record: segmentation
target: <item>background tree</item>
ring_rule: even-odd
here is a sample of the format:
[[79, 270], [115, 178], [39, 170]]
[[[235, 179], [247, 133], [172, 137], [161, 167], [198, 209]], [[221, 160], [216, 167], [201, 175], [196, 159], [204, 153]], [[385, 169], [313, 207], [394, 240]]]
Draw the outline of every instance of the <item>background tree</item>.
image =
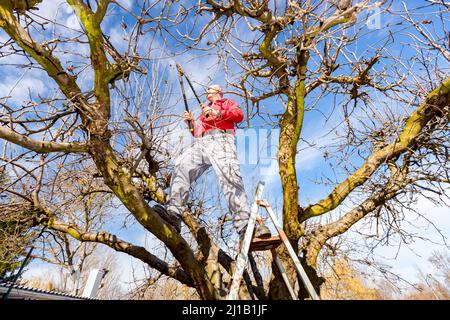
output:
[[447, 251], [440, 252], [436, 250], [428, 259], [431, 264], [432, 268], [424, 271], [422, 268], [418, 268], [419, 280], [414, 289], [408, 290], [403, 296], [404, 299], [417, 300], [448, 300], [450, 297], [450, 257]]
[[28, 218], [32, 214], [31, 207], [22, 201], [19, 197], [5, 193], [4, 189], [8, 188], [9, 180], [4, 170], [0, 170], [0, 235], [0, 279], [3, 281], [9, 281], [13, 280], [23, 263], [28, 263], [32, 260], [24, 261], [24, 260], [37, 235], [31, 228], [33, 222]]
[[332, 265], [329, 272], [325, 276], [325, 281], [321, 288], [321, 298], [331, 300], [379, 300], [381, 297], [380, 291], [375, 288], [371, 288], [365, 283], [364, 279], [357, 270], [351, 268], [348, 262], [343, 259], [339, 259]]
[[[53, 265], [57, 268], [47, 269], [55, 272], [50, 272], [45, 275], [35, 275], [24, 277], [19, 284], [30, 287], [53, 291], [64, 292], [69, 294], [81, 296], [88, 279], [91, 270], [96, 268], [105, 272], [95, 297], [96, 299], [109, 300], [116, 300], [124, 298], [126, 293], [122, 285], [119, 280], [121, 269], [118, 263], [116, 255], [110, 251], [105, 252], [102, 248], [94, 248], [89, 256], [80, 256], [77, 266], [81, 268], [80, 273], [72, 272], [74, 268], [65, 264], [60, 263], [56, 260], [43, 259]], [[92, 246], [92, 244], [87, 244], [87, 246]]]
[[[97, 295], [98, 298], [107, 299], [119, 298], [122, 294], [118, 278], [118, 272], [117, 259], [112, 252], [101, 248], [98, 243], [80, 242], [74, 239], [67, 234], [51, 230], [44, 232], [42, 240], [35, 244], [36, 249], [31, 257], [48, 263], [59, 269], [59, 276], [53, 279], [54, 286], [61, 291], [81, 296], [91, 269], [103, 269], [108, 270]], [[86, 233], [103, 229], [107, 221], [113, 218], [111, 213], [115, 208], [111, 201], [112, 197], [98, 180], [90, 168], [84, 168], [76, 171], [61, 173], [52, 182], [52, 197], [60, 199], [58, 206], [58, 211], [63, 212], [67, 223], [74, 226]], [[66, 181], [71, 181], [70, 185]]]
[[448, 264], [449, 260], [447, 251], [439, 252], [437, 251], [432, 253], [428, 260], [433, 268], [426, 268], [426, 273], [423, 268], [417, 268], [417, 282], [406, 288], [401, 286], [398, 280], [376, 280], [373, 276], [364, 274], [360, 271], [353, 267], [350, 261], [342, 259], [336, 259], [334, 264], [329, 267], [325, 273], [325, 281], [322, 287], [322, 299], [331, 299], [370, 300], [375, 299], [380, 300], [391, 300], [395, 299], [408, 300], [448, 300], [450, 284], [448, 280], [449, 279]]

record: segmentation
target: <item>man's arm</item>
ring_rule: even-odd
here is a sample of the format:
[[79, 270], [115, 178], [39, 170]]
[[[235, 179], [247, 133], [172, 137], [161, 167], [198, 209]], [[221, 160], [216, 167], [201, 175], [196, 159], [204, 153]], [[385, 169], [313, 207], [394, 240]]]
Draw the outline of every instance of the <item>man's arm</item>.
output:
[[183, 118], [185, 122], [189, 125], [189, 122], [191, 125], [190, 130], [191, 134], [195, 137], [198, 137], [202, 135], [204, 130], [203, 123], [200, 119], [200, 121], [195, 121], [194, 118], [193, 114], [191, 112], [185, 111], [183, 115]]
[[193, 129], [191, 132], [194, 137], [201, 137], [203, 133], [204, 130], [203, 123], [200, 119], [199, 121], [192, 120], [191, 124], [192, 122]]
[[221, 117], [220, 115], [221, 120], [230, 121], [237, 123], [241, 122], [242, 121], [244, 117], [243, 112], [234, 100], [230, 99], [227, 99], [225, 103], [221, 108]]

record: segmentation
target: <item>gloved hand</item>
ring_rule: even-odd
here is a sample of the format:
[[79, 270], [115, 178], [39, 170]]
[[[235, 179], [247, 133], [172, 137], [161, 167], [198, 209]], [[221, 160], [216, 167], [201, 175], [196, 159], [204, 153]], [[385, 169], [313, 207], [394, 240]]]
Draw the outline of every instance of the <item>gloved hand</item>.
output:
[[220, 117], [221, 113], [219, 110], [216, 110], [209, 107], [202, 103], [200, 106], [201, 107], [203, 116], [208, 120], [214, 120]]
[[186, 121], [193, 121], [194, 119], [193, 114], [190, 112], [185, 111], [183, 115], [183, 119]]

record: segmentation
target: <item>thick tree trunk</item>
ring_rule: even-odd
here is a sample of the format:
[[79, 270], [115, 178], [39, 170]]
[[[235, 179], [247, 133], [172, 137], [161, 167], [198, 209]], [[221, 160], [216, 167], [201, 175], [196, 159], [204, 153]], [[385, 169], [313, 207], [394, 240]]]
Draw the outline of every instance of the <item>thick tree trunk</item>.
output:
[[[288, 107], [280, 122], [281, 132], [280, 131], [278, 158], [279, 168], [279, 172], [282, 184], [283, 200], [283, 228], [287, 236], [295, 251], [298, 252], [298, 242], [303, 230], [298, 222], [299, 211], [297, 175], [296, 174], [295, 161], [297, 146], [303, 120], [303, 101], [297, 101], [295, 92], [289, 93]], [[275, 264], [272, 265], [273, 275], [270, 285], [269, 297], [272, 299], [290, 299], [289, 293]], [[284, 246], [280, 246], [276, 250], [279, 258], [285, 267], [291, 284], [294, 284], [296, 280], [295, 268]], [[301, 109], [298, 108], [300, 102]]]
[[[306, 67], [310, 54], [306, 51], [299, 51], [297, 56], [298, 60], [297, 71], [298, 78], [295, 82], [295, 86], [287, 89], [288, 102], [286, 110], [280, 121], [280, 130], [278, 157], [279, 173], [281, 178], [283, 197], [283, 228], [295, 252], [298, 253], [298, 242], [304, 231], [299, 221], [299, 188], [297, 179], [296, 164], [297, 147], [302, 129], [305, 107], [305, 101], [306, 91], [305, 89]], [[273, 277], [271, 281], [269, 294], [272, 299], [286, 299], [290, 297], [283, 281], [275, 265], [273, 265]], [[294, 265], [284, 246], [277, 249], [277, 254], [284, 265], [292, 286], [297, 280], [297, 276]]]
[[[303, 258], [299, 259], [307, 275], [314, 288], [315, 292], [320, 296], [320, 287], [323, 283], [324, 282], [324, 278], [320, 277], [317, 272], [315, 264], [314, 266], [313, 266], [309, 264], [308, 263], [307, 259]], [[299, 299], [310, 299], [311, 297], [302, 280], [298, 276], [299, 280], [299, 291], [298, 293]]]

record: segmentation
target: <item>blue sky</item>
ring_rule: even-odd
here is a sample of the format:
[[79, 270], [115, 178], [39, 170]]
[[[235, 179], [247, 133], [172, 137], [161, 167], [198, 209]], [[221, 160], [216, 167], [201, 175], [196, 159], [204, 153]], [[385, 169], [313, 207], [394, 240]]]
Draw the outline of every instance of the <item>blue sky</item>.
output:
[[[323, 154], [325, 149], [332, 148], [336, 141], [336, 133], [326, 133], [342, 120], [343, 115], [337, 107], [330, 120], [326, 121], [324, 114], [330, 115], [334, 102], [334, 96], [328, 95], [316, 105], [314, 94], [307, 101], [307, 105], [315, 105], [318, 110], [306, 112], [302, 137], [316, 147], [308, 147], [304, 141], [299, 144], [297, 160], [298, 180], [301, 188], [299, 197], [302, 205], [315, 202], [326, 196], [333, 187], [311, 183], [325, 175], [340, 182], [346, 175], [341, 169], [335, 175], [331, 167], [333, 161], [325, 161]], [[262, 177], [267, 183], [266, 196], [279, 214], [281, 206], [281, 187], [276, 167], [277, 130], [266, 124], [267, 117], [256, 118], [251, 121], [251, 128], [246, 128], [245, 122], [238, 126], [243, 129], [238, 132], [238, 148], [244, 182], [250, 201], [257, 182]], [[164, 41], [160, 38], [145, 38], [139, 48], [140, 52], [146, 52], [150, 43], [154, 58], [162, 58], [158, 72], [161, 78], [174, 85], [168, 104], [173, 105], [173, 114], [180, 114], [184, 108], [180, 98], [174, 62], [180, 63], [195, 85], [197, 92], [201, 92], [205, 85], [217, 83], [228, 89], [223, 73], [223, 64], [218, 64], [214, 50], [210, 52], [195, 50], [184, 52], [167, 34]], [[419, 229], [413, 230], [431, 238], [436, 244], [418, 240], [407, 246], [402, 246], [398, 252], [396, 247], [378, 247], [374, 253], [378, 260], [384, 261], [393, 266], [393, 270], [413, 282], [415, 275], [414, 265], [427, 266], [426, 260], [432, 250], [447, 249], [438, 233], [428, 226], [426, 221], [418, 220]], [[24, 62], [23, 57], [15, 61], [0, 59], [0, 98], [9, 94], [12, 88], [12, 98], [7, 102], [20, 104], [29, 91], [33, 96], [49, 94], [54, 86], [50, 84], [41, 70], [25, 70], [3, 65]], [[366, 55], [389, 39], [389, 30], [394, 33], [394, 42], [389, 45], [389, 50], [395, 55], [403, 57], [405, 61], [414, 55], [414, 48], [404, 44], [410, 42], [410, 35], [403, 31], [404, 25], [396, 25], [399, 19], [392, 15], [384, 15], [380, 17], [381, 29], [364, 29], [364, 38], [348, 49], [355, 52], [357, 57]], [[56, 32], [61, 32], [69, 36], [78, 35], [79, 24], [68, 5], [48, 5], [49, 1], [45, 1], [40, 6], [39, 14], [48, 17], [58, 14], [58, 19], [75, 30], [70, 31], [64, 28], [56, 28]], [[111, 34], [111, 42], [121, 50], [126, 49], [126, 36], [116, 22], [122, 21], [131, 25], [130, 21], [122, 17], [119, 10], [114, 9], [112, 15], [106, 19], [102, 26], [106, 34]], [[125, 214], [124, 210], [119, 210], [116, 221], [108, 225], [108, 230], [133, 243], [143, 244], [147, 236], [142, 227], [136, 224], [124, 229], [120, 229], [120, 221]], [[447, 238], [450, 233], [450, 221], [448, 207], [435, 207], [422, 198], [417, 205], [418, 211], [429, 212], [430, 219], [438, 225]], [[242, 145], [241, 135], [257, 135], [256, 149], [260, 157], [260, 163], [246, 163], [245, 158], [253, 155], [254, 146]], [[270, 99], [261, 104], [261, 110], [267, 109], [274, 113], [282, 111], [280, 100]], [[61, 51], [60, 56], [65, 66], [77, 63], [84, 59], [75, 54], [65, 54]], [[89, 88], [92, 78], [92, 72], [87, 68], [79, 79], [80, 85], [85, 89]], [[436, 25], [441, 22], [424, 6], [415, 17], [419, 19], [430, 18]], [[212, 184], [211, 190], [218, 190], [213, 172], [209, 172], [203, 183]], [[392, 67], [393, 60], [385, 57], [375, 68]], [[197, 116], [199, 111], [192, 94], [187, 90], [191, 108]], [[241, 23], [236, 26], [241, 36], [252, 38], [251, 33], [245, 31], [245, 26]], [[380, 103], [389, 103], [384, 96], [368, 91]], [[172, 133], [175, 138], [186, 131], [183, 123]], [[397, 112], [407, 114], [414, 109], [410, 106], [399, 106]], [[408, 1], [406, 5], [410, 8], [424, 5], [424, 1]], [[132, 259], [120, 253], [121, 260], [127, 269]], [[361, 157], [353, 156], [348, 160], [357, 166], [362, 163]], [[240, 96], [228, 94], [242, 106], [246, 105]], [[87, 46], [78, 44], [77, 53], [87, 53]], [[120, 108], [113, 108], [113, 117], [118, 120], [122, 116], [121, 112], [115, 112]], [[414, 65], [412, 70], [418, 74], [424, 73], [419, 65]], [[402, 9], [401, 1], [395, 1], [392, 10]], [[360, 241], [357, 234], [350, 232], [348, 237], [352, 237], [356, 243]], [[133, 1], [121, 1], [128, 8], [133, 8]], [[345, 101], [342, 96], [337, 95], [337, 106]], [[7, 37], [0, 31], [0, 42], [4, 42]], [[204, 14], [199, 22], [206, 22], [209, 16]], [[350, 71], [350, 66], [342, 68], [341, 72], [345, 73]], [[190, 143], [188, 138], [180, 145], [185, 147]], [[230, 63], [231, 70], [238, 70], [235, 64]], [[153, 247], [154, 239], [150, 236], [149, 246]], [[267, 144], [271, 144], [271, 152], [267, 152]], [[31, 273], [40, 273], [38, 266]], [[332, 216], [337, 217], [340, 212], [333, 212]], [[350, 28], [347, 35], [351, 35], [354, 29]], [[411, 221], [416, 216], [411, 212]], [[275, 165], [268, 171], [269, 164]], [[268, 139], [269, 132], [274, 139]], [[266, 158], [273, 158], [270, 164]], [[202, 42], [204, 46], [209, 37]], [[443, 68], [448, 67], [441, 61]], [[361, 113], [356, 115], [369, 117]], [[254, 128], [266, 130], [260, 132]], [[48, 31], [45, 36], [52, 36]], [[391, 259], [386, 260], [383, 255]]]

